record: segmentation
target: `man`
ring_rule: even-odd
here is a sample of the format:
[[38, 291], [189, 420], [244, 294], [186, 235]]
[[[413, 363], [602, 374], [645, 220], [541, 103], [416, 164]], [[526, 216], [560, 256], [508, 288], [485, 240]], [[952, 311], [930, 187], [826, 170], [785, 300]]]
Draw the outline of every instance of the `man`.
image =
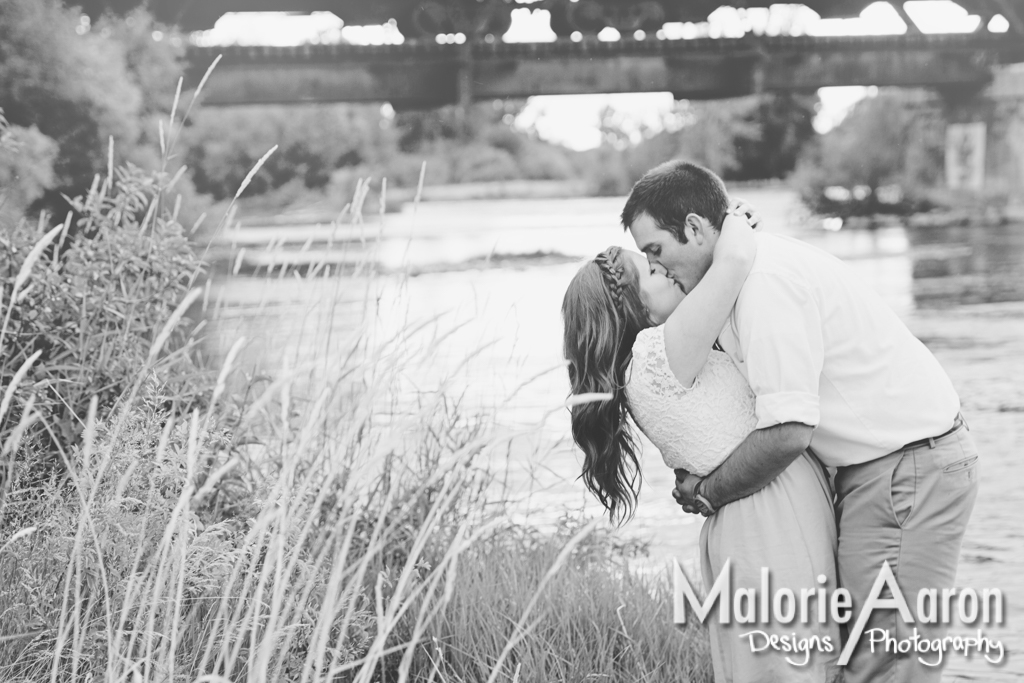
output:
[[[674, 495], [687, 511], [711, 511], [765, 487], [808, 447], [825, 465], [835, 469], [839, 581], [852, 594], [854, 621], [886, 561], [915, 614], [918, 590], [953, 588], [961, 542], [977, 493], [977, 451], [959, 412], [959, 397], [936, 359], [874, 292], [868, 288], [837, 258], [797, 240], [769, 234], [758, 234], [758, 254], [719, 342], [748, 380], [756, 396], [757, 427], [720, 467], [703, 479], [679, 470]], [[691, 291], [707, 271], [729, 201], [723, 181], [705, 168], [675, 160], [651, 170], [634, 186], [622, 213], [622, 221], [652, 265], [660, 264], [685, 292]], [[922, 665], [913, 651], [903, 655], [870, 648], [868, 637], [861, 637], [846, 668], [846, 683], [877, 681], [940, 681], [941, 668]], [[912, 637], [915, 628], [922, 637], [933, 638], [945, 633], [945, 625], [905, 624], [892, 609], [874, 610], [865, 629], [885, 629], [897, 640]]]

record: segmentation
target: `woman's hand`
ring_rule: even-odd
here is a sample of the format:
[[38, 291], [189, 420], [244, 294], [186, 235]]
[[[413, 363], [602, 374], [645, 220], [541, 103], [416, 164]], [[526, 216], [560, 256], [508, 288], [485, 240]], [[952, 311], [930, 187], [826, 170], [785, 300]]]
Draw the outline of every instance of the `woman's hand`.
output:
[[702, 478], [690, 473], [683, 469], [675, 469], [676, 479], [676, 484], [672, 492], [673, 497], [686, 513], [699, 514], [705, 517], [710, 516], [713, 512], [696, 493], [697, 486]]
[[713, 262], [730, 261], [746, 267], [752, 265], [756, 250], [756, 242], [753, 229], [743, 208], [738, 211], [728, 213], [723, 221], [722, 229], [714, 248], [713, 255]]
[[692, 514], [699, 513], [693, 493], [698, 478], [682, 468], [675, 468], [676, 483], [672, 491], [673, 499], [682, 507], [683, 511]]
[[762, 220], [760, 215], [754, 207], [742, 199], [732, 198], [729, 206], [728, 213], [745, 216], [750, 227], [755, 230], [759, 229]]

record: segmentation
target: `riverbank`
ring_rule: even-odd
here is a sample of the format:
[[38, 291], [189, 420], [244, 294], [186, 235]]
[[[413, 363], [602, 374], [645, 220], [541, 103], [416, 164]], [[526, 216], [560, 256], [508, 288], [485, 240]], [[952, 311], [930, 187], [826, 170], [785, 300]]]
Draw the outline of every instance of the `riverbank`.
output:
[[[359, 214], [364, 217], [385, 213], [398, 214], [412, 210], [415, 204], [501, 201], [506, 200], [531, 201], [560, 199], [565, 200], [578, 200], [597, 197], [596, 189], [583, 180], [517, 180], [433, 185], [425, 184], [421, 187], [386, 187], [384, 207], [381, 206], [382, 180], [369, 178], [363, 195], [357, 198]], [[286, 188], [283, 192], [241, 198], [236, 203], [232, 218], [243, 228], [275, 228], [318, 225], [326, 226], [336, 222], [347, 223], [352, 221], [353, 208], [351, 195], [322, 190], [317, 191]], [[785, 191], [791, 189], [784, 180], [730, 182], [730, 191], [741, 197], [748, 192]], [[222, 216], [231, 202], [221, 202], [210, 207], [210, 215]]]

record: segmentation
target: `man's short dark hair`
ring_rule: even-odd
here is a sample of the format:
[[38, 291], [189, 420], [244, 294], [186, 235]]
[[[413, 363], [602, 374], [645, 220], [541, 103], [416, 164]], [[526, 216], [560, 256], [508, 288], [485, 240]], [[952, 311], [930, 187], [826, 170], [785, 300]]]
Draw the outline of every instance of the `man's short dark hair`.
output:
[[647, 214], [659, 228], [671, 232], [676, 239], [683, 243], [688, 242], [683, 231], [687, 214], [694, 213], [705, 218], [719, 231], [729, 207], [729, 200], [724, 183], [715, 173], [701, 166], [682, 160], [673, 160], [660, 165], [647, 172], [633, 187], [621, 215], [621, 220], [625, 229], [629, 229], [641, 215]]

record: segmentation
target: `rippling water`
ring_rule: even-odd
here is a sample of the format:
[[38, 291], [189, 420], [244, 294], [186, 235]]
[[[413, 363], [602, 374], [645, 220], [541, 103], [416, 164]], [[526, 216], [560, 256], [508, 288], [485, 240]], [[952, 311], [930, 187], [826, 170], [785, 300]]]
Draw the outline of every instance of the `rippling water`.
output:
[[[560, 302], [566, 286], [582, 260], [613, 244], [635, 248], [617, 223], [622, 198], [430, 203], [366, 226], [349, 244], [349, 259], [372, 258], [389, 276], [301, 281], [292, 275], [217, 277], [212, 288], [209, 353], [221, 357], [241, 333], [251, 340], [244, 358], [270, 372], [330, 353], [363, 321], [368, 301], [381, 336], [412, 322], [437, 318], [437, 330], [457, 328], [411, 381], [421, 387], [444, 381], [463, 396], [463, 406], [495, 410], [503, 429], [528, 431], [515, 439], [508, 465], [511, 482], [521, 493], [531, 492], [523, 516], [539, 524], [551, 523], [567, 510], [601, 511], [578, 483], [579, 459], [568, 438], [568, 414], [561, 405], [569, 389], [561, 361]], [[764, 215], [765, 230], [802, 238], [848, 261], [943, 361], [960, 392], [968, 419], [983, 454], [982, 491], [964, 548], [958, 582], [963, 586], [1001, 588], [1007, 596], [1009, 622], [1001, 636], [1011, 650], [1024, 653], [1024, 639], [1014, 605], [1024, 604], [1024, 548], [1018, 514], [1024, 501], [1021, 457], [1024, 429], [1024, 225], [935, 228], [889, 227], [871, 231], [824, 231], [787, 190], [759, 190], [742, 193]], [[622, 532], [650, 541], [649, 568], [662, 567], [672, 557], [691, 564], [696, 555], [699, 519], [681, 513], [670, 497], [673, 475], [648, 443], [643, 458], [644, 484], [637, 516]], [[955, 660], [949, 672], [981, 680], [1024, 678], [1024, 654], [1011, 655], [1007, 666], [997, 669]], [[238, 240], [265, 241], [292, 233], [324, 240], [325, 231], [308, 225], [242, 231]]]

